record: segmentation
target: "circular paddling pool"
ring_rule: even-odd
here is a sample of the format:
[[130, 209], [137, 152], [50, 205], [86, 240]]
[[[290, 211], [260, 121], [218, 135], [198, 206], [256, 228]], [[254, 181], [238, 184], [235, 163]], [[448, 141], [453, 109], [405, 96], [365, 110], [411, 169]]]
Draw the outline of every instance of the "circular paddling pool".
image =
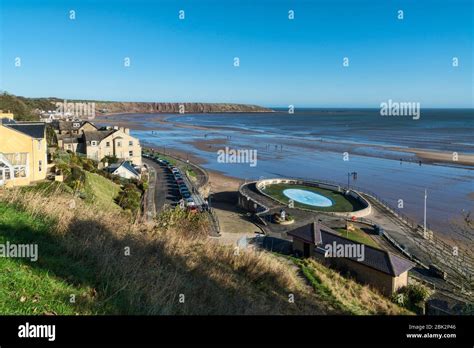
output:
[[289, 198], [296, 202], [298, 202], [307, 205], [319, 207], [329, 207], [333, 205], [333, 202], [325, 196], [309, 191], [300, 189], [285, 189], [283, 192], [284, 195]]

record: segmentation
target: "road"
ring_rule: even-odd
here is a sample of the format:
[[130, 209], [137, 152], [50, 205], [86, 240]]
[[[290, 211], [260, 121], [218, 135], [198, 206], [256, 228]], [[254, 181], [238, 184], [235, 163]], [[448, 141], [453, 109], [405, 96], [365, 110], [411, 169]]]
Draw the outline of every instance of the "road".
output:
[[181, 198], [179, 192], [178, 187], [172, 174], [165, 166], [155, 162], [149, 159], [143, 158], [143, 162], [145, 163], [155, 171], [155, 182], [152, 184], [151, 182], [149, 187], [150, 193], [154, 191], [153, 195], [156, 212], [160, 212], [164, 207], [166, 205], [172, 206], [176, 205]]
[[[176, 204], [181, 197], [179, 191], [172, 174], [166, 168], [166, 166], [155, 163], [150, 159], [145, 163], [150, 163], [155, 169], [157, 173], [157, 183], [155, 187], [156, 207], [157, 211], [161, 210], [165, 204]], [[186, 185], [194, 201], [198, 207], [202, 207], [204, 205], [205, 201], [199, 190], [208, 184], [208, 174], [204, 169], [192, 163], [170, 156], [175, 159], [175, 166], [179, 168]], [[203, 212], [209, 220], [211, 228], [210, 231], [210, 235], [214, 237], [220, 236], [220, 225], [217, 217], [212, 211]], [[191, 181], [186, 174], [186, 168], [194, 169], [193, 170], [196, 176], [194, 182]], [[162, 202], [163, 198], [161, 197], [167, 197], [168, 202]], [[165, 182], [165, 187], [160, 186], [160, 181]]]

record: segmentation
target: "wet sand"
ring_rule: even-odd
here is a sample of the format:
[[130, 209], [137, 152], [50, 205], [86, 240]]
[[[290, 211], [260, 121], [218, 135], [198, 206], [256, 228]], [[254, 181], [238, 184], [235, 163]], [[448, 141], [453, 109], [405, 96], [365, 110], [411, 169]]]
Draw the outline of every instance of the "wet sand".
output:
[[184, 142], [191, 145], [195, 148], [202, 151], [211, 152], [215, 152], [219, 149], [221, 149], [226, 145], [228, 144], [228, 139], [222, 138], [214, 139], [216, 138], [212, 139], [208, 139], [198, 140], [186, 142]]
[[419, 158], [425, 162], [432, 163], [441, 163], [455, 165], [460, 165], [474, 166], [474, 155], [466, 154], [461, 153], [457, 154], [457, 159], [454, 158], [453, 152], [449, 152], [431, 151], [413, 148], [392, 148], [395, 150], [401, 152], [406, 152], [415, 154]]
[[[387, 159], [397, 160], [401, 159], [405, 161], [420, 161], [427, 164], [432, 164], [453, 166], [457, 166], [461, 165], [474, 167], [474, 154], [457, 153], [457, 160], [454, 159], [453, 152], [447, 152], [405, 147], [391, 146], [363, 143], [352, 143], [341, 141], [335, 141], [322, 139], [314, 141], [310, 144], [290, 144], [293, 146], [298, 146], [313, 151], [320, 151], [339, 152], [349, 151], [357, 155]], [[152, 125], [146, 123], [134, 118], [131, 114], [108, 114], [99, 116], [92, 122], [102, 125], [116, 125], [121, 127], [125, 127], [137, 130], [164, 131], [177, 127], [178, 128], [208, 131], [211, 133], [221, 130], [235, 130], [243, 134], [261, 133], [229, 127], [211, 127], [190, 125], [174, 121], [168, 119], [180, 115], [166, 114], [160, 115], [150, 114], [154, 116], [145, 120]], [[218, 149], [228, 144], [227, 138], [205, 138], [205, 139], [186, 142], [201, 151], [214, 152]], [[402, 158], [398, 155], [405, 153], [412, 155], [410, 157]]]

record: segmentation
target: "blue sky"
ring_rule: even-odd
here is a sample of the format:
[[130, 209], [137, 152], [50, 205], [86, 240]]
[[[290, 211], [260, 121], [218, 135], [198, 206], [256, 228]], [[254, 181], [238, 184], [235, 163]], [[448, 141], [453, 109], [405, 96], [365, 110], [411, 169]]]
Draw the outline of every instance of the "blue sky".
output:
[[[324, 107], [378, 107], [383, 100], [419, 101], [423, 107], [473, 107], [473, 9], [471, 0], [413, 0], [401, 1], [379, 0], [328, 0], [324, 1], [278, 0], [212, 0], [122, 1], [1, 0], [1, 63], [0, 88], [14, 94], [27, 96], [130, 101], [200, 102], [230, 102], [259, 104], [267, 106]], [[459, 67], [452, 68], [452, 57], [459, 57]], [[295, 20], [288, 20], [288, 10], [295, 10]], [[233, 67], [234, 56], [240, 58], [240, 68]], [[69, 10], [76, 11], [76, 20], [69, 20]], [[396, 12], [404, 10], [404, 20], [398, 20]], [[185, 10], [185, 20], [178, 19], [179, 10]], [[123, 67], [126, 56], [132, 61], [130, 67]], [[21, 67], [15, 67], [15, 57], [21, 57]], [[343, 57], [349, 57], [349, 67], [343, 67]]]

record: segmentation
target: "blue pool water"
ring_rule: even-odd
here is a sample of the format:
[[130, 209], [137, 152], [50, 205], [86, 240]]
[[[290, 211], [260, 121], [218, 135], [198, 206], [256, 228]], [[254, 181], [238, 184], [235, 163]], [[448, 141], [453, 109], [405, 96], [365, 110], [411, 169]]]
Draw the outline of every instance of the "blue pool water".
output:
[[333, 205], [332, 201], [324, 196], [310, 191], [299, 189], [285, 189], [283, 192], [284, 195], [296, 202], [308, 205], [320, 207], [329, 207]]

